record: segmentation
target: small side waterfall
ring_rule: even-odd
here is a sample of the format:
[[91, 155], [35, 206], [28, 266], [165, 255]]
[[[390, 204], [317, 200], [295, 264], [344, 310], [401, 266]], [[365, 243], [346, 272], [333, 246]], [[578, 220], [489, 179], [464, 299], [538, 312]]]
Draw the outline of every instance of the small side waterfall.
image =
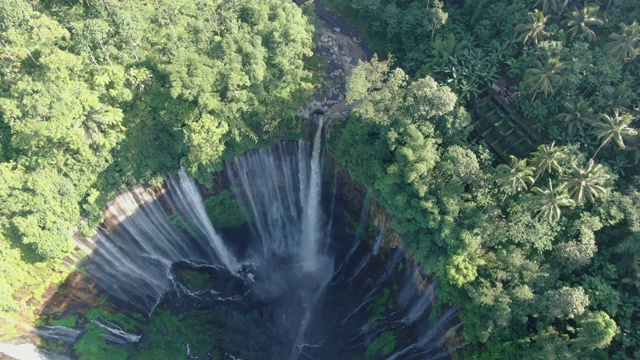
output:
[[107, 333], [100, 334], [100, 336], [109, 342], [124, 346], [134, 344], [139, 341], [141, 336], [129, 333], [125, 331], [117, 324], [101, 319], [95, 319], [90, 321], [109, 332]]
[[239, 268], [238, 262], [217, 234], [206, 215], [203, 202], [194, 182], [181, 170], [177, 176], [168, 176], [166, 194], [155, 194], [142, 188], [137, 188], [121, 193], [107, 206], [106, 213], [107, 223], [116, 222], [108, 228], [98, 227], [94, 237], [87, 240], [93, 250], [90, 255], [91, 259], [86, 265], [87, 270], [97, 279], [99, 285], [108, 292], [132, 304], [145, 313], [151, 314], [164, 293], [171, 287], [170, 270], [172, 264], [181, 261], [197, 264], [218, 264], [233, 272]]
[[383, 219], [380, 228], [379, 233], [375, 240], [372, 253], [374, 254], [372, 255], [377, 255], [379, 252], [381, 247], [382, 241], [383, 236], [386, 224], [386, 215], [383, 215]]
[[58, 340], [68, 344], [72, 344], [80, 337], [81, 330], [76, 329], [63, 326], [46, 326], [36, 329], [35, 333], [42, 338], [53, 340]]
[[[239, 268], [238, 262], [225, 245], [221, 237], [217, 234], [206, 213], [202, 197], [194, 181], [187, 177], [183, 167], [176, 177], [172, 177], [168, 183], [172, 189], [172, 194], [176, 195], [169, 204], [172, 206], [174, 214], [179, 214], [183, 223], [188, 226], [194, 224], [197, 228], [205, 237], [209, 241], [209, 245], [214, 249], [217, 256], [222, 264], [229, 270], [233, 272]], [[194, 229], [189, 229], [194, 233], [199, 233]]]

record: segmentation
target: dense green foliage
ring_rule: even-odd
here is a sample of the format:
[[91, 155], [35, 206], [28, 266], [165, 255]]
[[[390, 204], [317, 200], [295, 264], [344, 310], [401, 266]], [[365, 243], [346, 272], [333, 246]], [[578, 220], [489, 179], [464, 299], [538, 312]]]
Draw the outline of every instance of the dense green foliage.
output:
[[246, 313], [231, 310], [226, 306], [220, 306], [215, 309], [199, 309], [197, 305], [181, 314], [175, 314], [169, 311], [162, 310], [155, 314], [143, 333], [141, 342], [135, 351], [130, 355], [129, 359], [187, 359], [186, 351], [188, 347], [190, 356], [199, 358], [226, 359], [231, 355], [244, 359], [269, 359], [269, 339], [267, 335], [271, 324], [268, 315], [258, 311]]
[[127, 359], [132, 351], [132, 348], [120, 346], [110, 343], [103, 338], [100, 334], [107, 334], [110, 332], [92, 321], [93, 320], [108, 321], [118, 325], [125, 331], [132, 332], [138, 332], [142, 324], [144, 318], [138, 313], [113, 313], [101, 307], [97, 307], [88, 311], [79, 318], [73, 317], [65, 319], [60, 319], [64, 321], [48, 320], [49, 325], [61, 325], [65, 323], [69, 324], [64, 326], [70, 326], [69, 322], [82, 325], [87, 330], [79, 340], [73, 344], [73, 353], [80, 359]]
[[[334, 124], [328, 147], [343, 167], [369, 190], [390, 215], [390, 224], [416, 259], [439, 280], [441, 298], [460, 308], [466, 356], [479, 359], [640, 358], [640, 222], [639, 161], [640, 11], [636, 0], [597, 1], [494, 0], [331, 0], [332, 5], [357, 18], [375, 50], [388, 60], [360, 64], [350, 75], [347, 98], [356, 107], [349, 117]], [[292, 136], [299, 125], [292, 114], [309, 79], [301, 61], [310, 54], [311, 30], [299, 7], [287, 0], [155, 0], [148, 3], [130, 0], [72, 1], [0, 0], [0, 256], [0, 316], [3, 320], [29, 310], [25, 302], [44, 293], [45, 278], [56, 282], [62, 272], [56, 259], [70, 251], [69, 237], [77, 226], [86, 231], [100, 219], [99, 210], [121, 187], [155, 180], [182, 165], [203, 182], [231, 154]], [[485, 143], [468, 141], [475, 124], [484, 117], [477, 104], [499, 77], [510, 86], [511, 120], [530, 122], [543, 138], [527, 156], [500, 163]], [[163, 311], [151, 324], [141, 350], [183, 354], [187, 342], [198, 355], [220, 350], [225, 334], [217, 333], [212, 344], [188, 329], [189, 319]], [[76, 344], [76, 351], [94, 359], [109, 351], [96, 326], [88, 325], [89, 334]], [[395, 346], [396, 334], [384, 333], [371, 343], [367, 357], [386, 355]], [[393, 304], [388, 293], [366, 309], [372, 314], [385, 312]], [[209, 201], [208, 209], [215, 221], [218, 206], [233, 203], [225, 193]], [[261, 323], [262, 315], [248, 313], [233, 331], [242, 335], [244, 322]], [[265, 350], [256, 346], [244, 355], [251, 356]], [[218, 219], [222, 222], [238, 221], [238, 217]], [[194, 284], [207, 280], [191, 276]], [[171, 334], [177, 342], [164, 341]]]
[[242, 210], [237, 200], [233, 198], [229, 190], [225, 190], [219, 194], [208, 198], [205, 202], [205, 207], [207, 214], [215, 228], [235, 228], [247, 222], [247, 218], [249, 215]]
[[[441, 282], [441, 298], [457, 306], [464, 324], [463, 339], [468, 345], [464, 354], [480, 359], [634, 358], [640, 356], [638, 317], [640, 266], [638, 168], [638, 99], [639, 8], [636, 1], [456, 1], [334, 0], [333, 4], [347, 14], [354, 14], [379, 53], [391, 54], [397, 63], [376, 61], [359, 66], [350, 77], [348, 98], [357, 106], [348, 119], [337, 124], [330, 143], [331, 150], [353, 177], [371, 189], [376, 199], [393, 217], [392, 225], [416, 259]], [[548, 140], [523, 159], [512, 158], [510, 164], [498, 164], [483, 143], [470, 143], [467, 136], [483, 113], [474, 112], [471, 120], [461, 106], [472, 110], [500, 75], [511, 87], [509, 98], [518, 115], [513, 121], [525, 119]]]
[[43, 284], [35, 264], [42, 261], [44, 267], [52, 267], [55, 259], [69, 251], [71, 236], [78, 223], [86, 233], [100, 220], [101, 207], [122, 187], [158, 179], [184, 165], [192, 175], [210, 181], [210, 172], [219, 168], [224, 157], [272, 141], [292, 136], [298, 128], [294, 115], [309, 76], [302, 66], [304, 57], [310, 55], [312, 29], [298, 6], [286, 0], [246, 1], [234, 0], [74, 1], [0, 0], [0, 176], [0, 250], [0, 311], [14, 312], [18, 310], [14, 296], [25, 302], [33, 290], [33, 283]]

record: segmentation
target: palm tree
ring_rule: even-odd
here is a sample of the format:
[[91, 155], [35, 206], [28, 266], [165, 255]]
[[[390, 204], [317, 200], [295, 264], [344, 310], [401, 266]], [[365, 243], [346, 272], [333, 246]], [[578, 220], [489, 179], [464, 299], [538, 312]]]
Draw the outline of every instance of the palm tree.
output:
[[503, 63], [507, 60], [512, 58], [514, 53], [513, 46], [513, 41], [501, 41], [494, 39], [484, 48], [487, 53], [493, 64]]
[[113, 148], [121, 138], [120, 133], [123, 129], [120, 120], [122, 116], [121, 110], [114, 108], [105, 106], [101, 106], [88, 111], [79, 118], [78, 121], [85, 137], [89, 142], [92, 148], [102, 151], [105, 150], [107, 151]]
[[465, 49], [461, 58], [462, 60], [467, 66], [473, 76], [473, 78], [478, 79], [481, 84], [491, 84], [497, 79], [497, 69], [494, 62], [490, 54], [486, 54], [482, 49], [477, 48], [475, 49]]
[[537, 217], [543, 217], [550, 221], [556, 221], [560, 218], [561, 212], [560, 206], [572, 206], [576, 204], [569, 196], [563, 186], [556, 188], [554, 188], [550, 179], [549, 182], [549, 187], [543, 189], [535, 186], [532, 190], [534, 194], [530, 204], [534, 209], [534, 210], [539, 212]]
[[595, 120], [596, 116], [588, 103], [581, 96], [578, 99], [571, 102], [567, 102], [563, 103], [564, 111], [556, 116], [556, 119], [562, 121], [567, 129], [569, 135], [573, 134], [576, 127], [581, 133], [582, 125], [591, 123]]
[[[622, 283], [635, 285], [635, 286], [640, 292], [640, 256], [637, 255], [633, 257], [632, 261], [633, 270], [631, 275], [620, 280]], [[629, 239], [638, 242], [638, 236], [630, 236]]]
[[143, 91], [151, 87], [153, 78], [153, 74], [147, 68], [141, 67], [143, 68], [132, 68], [128, 71], [127, 76], [127, 81], [131, 88], [139, 91]]
[[567, 32], [571, 34], [571, 38], [581, 33], [590, 43], [596, 39], [596, 34], [589, 26], [602, 26], [604, 22], [596, 17], [595, 14], [598, 9], [596, 6], [588, 6], [580, 10], [575, 10], [571, 12], [563, 23], [569, 27]]
[[535, 9], [533, 13], [529, 11], [529, 15], [532, 21], [528, 24], [518, 24], [515, 28], [516, 32], [520, 33], [518, 40], [523, 42], [525, 44], [532, 42], [537, 45], [540, 40], [544, 37], [550, 35], [544, 30], [547, 18], [542, 11]]
[[538, 0], [534, 5], [534, 7], [541, 5], [542, 7], [542, 12], [544, 13], [548, 13], [547, 9], [548, 10], [552, 9], [556, 11], [558, 4], [556, 0]]
[[445, 37], [438, 37], [433, 43], [433, 48], [430, 56], [427, 62], [428, 69], [438, 69], [452, 61], [451, 59], [455, 58], [462, 54], [463, 50], [469, 43], [465, 40], [460, 40], [456, 39], [455, 34], [450, 33]]
[[596, 164], [592, 158], [585, 168], [579, 168], [572, 162], [573, 173], [561, 177], [569, 191], [570, 196], [574, 197], [574, 198], [577, 203], [581, 203], [586, 198], [593, 203], [600, 196], [606, 194], [606, 189], [602, 185], [610, 176], [604, 171], [604, 167], [600, 164]]
[[496, 181], [505, 191], [507, 195], [512, 195], [521, 190], [525, 190], [534, 183], [533, 172], [531, 168], [527, 167], [527, 159], [520, 160], [514, 156], [511, 156], [511, 162], [510, 166], [503, 164], [499, 165], [496, 169]]
[[592, 159], [596, 157], [601, 148], [608, 145], [614, 139], [620, 148], [624, 149], [625, 147], [623, 136], [634, 136], [638, 135], [638, 131], [635, 129], [628, 126], [633, 120], [630, 114], [624, 114], [620, 115], [616, 109], [615, 115], [612, 117], [608, 115], [602, 115], [601, 120], [593, 123], [595, 128], [592, 132], [599, 139], [603, 138], [601, 144], [593, 155]]
[[[546, 13], [547, 13], [547, 10], [557, 10], [559, 2], [556, 0], [538, 0], [534, 5], [534, 7], [538, 6], [539, 4], [542, 5], [542, 11]], [[558, 14], [559, 15], [561, 15], [569, 0], [564, 0], [563, 4]]]
[[548, 145], [545, 144], [538, 146], [537, 151], [532, 154], [532, 161], [536, 170], [536, 174], [535, 178], [536, 180], [547, 171], [550, 173], [554, 170], [560, 173], [562, 169], [559, 162], [566, 156], [565, 148], [560, 146], [555, 147], [555, 141]]
[[532, 101], [534, 100], [538, 92], [542, 92], [546, 95], [555, 93], [554, 84], [562, 84], [562, 79], [560, 72], [567, 67], [556, 58], [550, 58], [544, 67], [540, 61], [535, 61], [534, 67], [525, 71], [525, 79], [524, 83], [528, 85], [533, 93]]
[[639, 40], [640, 42], [640, 24], [635, 22], [629, 26], [621, 22], [620, 26], [622, 34], [613, 33], [608, 37], [612, 40], [606, 44], [605, 43], [604, 49], [607, 53], [610, 56], [627, 61], [634, 60], [638, 53], [636, 47]]
[[[633, 166], [630, 162], [626, 154], [621, 153], [617, 153], [615, 158], [609, 159], [604, 161], [612, 170], [621, 175], [624, 176], [626, 175], [625, 168], [633, 168]], [[627, 150], [630, 151], [633, 147], [627, 145]]]
[[617, 86], [605, 85], [601, 87], [597, 93], [596, 102], [599, 107], [603, 108], [623, 111], [633, 106], [633, 104], [638, 98], [633, 87], [626, 81], [624, 81]]
[[560, 17], [562, 14], [562, 13], [564, 10], [569, 1], [570, 0], [564, 0], [564, 2], [561, 9], [560, 8], [560, 12], [558, 14]]

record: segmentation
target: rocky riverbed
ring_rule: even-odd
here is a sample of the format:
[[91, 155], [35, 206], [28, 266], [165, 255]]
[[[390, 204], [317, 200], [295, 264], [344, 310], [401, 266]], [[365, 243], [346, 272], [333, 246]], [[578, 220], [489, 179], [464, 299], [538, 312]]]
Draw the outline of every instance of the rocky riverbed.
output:
[[[340, 15], [326, 8], [321, 0], [316, 0], [314, 4], [316, 17], [319, 25], [316, 30], [315, 40], [316, 46], [314, 50], [315, 56], [322, 60], [323, 65], [320, 71], [323, 75], [323, 82], [316, 85], [316, 90], [314, 94], [298, 111], [298, 117], [309, 118], [316, 114], [323, 114], [325, 119], [330, 120], [348, 115], [351, 108], [345, 101], [346, 93], [346, 80], [350, 72], [361, 60], [365, 61], [371, 59], [372, 53], [363, 42], [363, 37]], [[301, 0], [294, 1], [299, 4], [306, 2]]]

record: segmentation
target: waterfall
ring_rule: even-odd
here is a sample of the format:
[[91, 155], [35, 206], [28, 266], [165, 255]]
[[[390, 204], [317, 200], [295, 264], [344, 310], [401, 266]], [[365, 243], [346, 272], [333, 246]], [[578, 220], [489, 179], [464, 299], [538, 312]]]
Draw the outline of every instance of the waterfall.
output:
[[258, 258], [266, 258], [270, 256], [292, 256], [298, 259], [300, 268], [307, 272], [324, 272], [326, 265], [325, 248], [329, 240], [324, 231], [324, 219], [321, 202], [322, 184], [321, 179], [322, 163], [321, 152], [322, 118], [320, 118], [310, 153], [309, 143], [301, 141], [297, 142], [297, 149], [292, 149], [286, 144], [281, 144], [269, 149], [261, 149], [233, 159], [233, 166], [226, 166], [232, 180], [239, 179], [240, 186], [235, 190], [239, 197], [246, 200], [248, 210], [251, 214], [254, 230], [262, 245], [261, 254], [253, 254]]
[[[87, 267], [106, 291], [131, 303], [146, 313], [151, 314], [165, 292], [172, 287], [171, 266], [179, 261], [198, 265], [218, 263], [234, 274], [241, 266], [226, 243], [216, 231], [207, 216], [202, 196], [195, 182], [181, 169], [177, 175], [167, 177], [164, 193], [154, 193], [138, 187], [121, 193], [107, 207], [106, 216], [114, 225], [97, 229], [95, 238], [89, 240], [94, 249]], [[259, 263], [266, 269], [273, 258], [297, 258], [299, 268], [314, 274], [319, 285], [326, 281], [331, 262], [324, 254], [328, 240], [324, 233], [324, 219], [321, 207], [321, 174], [322, 166], [321, 147], [322, 119], [320, 119], [311, 150], [308, 142], [298, 141], [294, 150], [284, 143], [269, 149], [261, 149], [236, 158], [227, 165], [228, 176], [239, 181], [234, 194], [251, 215], [250, 220], [258, 239], [254, 243], [262, 244], [261, 250], [251, 249], [244, 262]], [[262, 276], [273, 280], [264, 290], [272, 291], [276, 288], [277, 276]]]
[[[224, 336], [236, 337], [218, 350], [244, 359], [259, 358], [300, 360], [342, 358], [361, 358], [371, 344], [382, 336], [395, 336], [395, 346], [383, 357], [399, 359], [445, 356], [451, 352], [442, 350], [458, 326], [456, 310], [445, 308], [442, 316], [430, 322], [430, 313], [436, 298], [437, 283], [418, 287], [414, 267], [401, 249], [381, 246], [387, 220], [383, 215], [378, 234], [367, 232], [373, 195], [367, 192], [362, 209], [350, 208], [338, 197], [337, 170], [332, 169], [333, 183], [322, 181], [324, 154], [322, 147], [323, 121], [321, 117], [312, 140], [284, 142], [268, 148], [252, 150], [225, 162], [222, 189], [227, 185], [231, 191], [225, 201], [233, 201], [246, 222], [232, 229], [214, 228], [207, 215], [204, 201], [197, 184], [182, 171], [166, 178], [164, 186], [151, 189], [135, 188], [121, 193], [106, 207], [104, 224], [97, 228], [93, 238], [81, 240], [90, 255], [84, 266], [102, 289], [151, 316], [158, 305], [187, 312], [193, 309], [207, 309], [218, 322], [207, 326], [224, 331]], [[145, 338], [125, 331], [116, 324], [99, 319], [93, 321], [104, 330], [100, 336], [112, 344], [142, 348]], [[203, 344], [176, 338], [191, 357]], [[203, 278], [198, 288], [185, 281], [184, 272], [198, 272]], [[43, 329], [57, 335], [67, 329]], [[241, 346], [243, 340], [253, 342], [246, 349]], [[237, 335], [232, 335], [239, 323], [242, 327]], [[259, 338], [245, 338], [248, 334], [260, 334]]]
[[109, 342], [125, 346], [134, 344], [139, 341], [141, 336], [129, 333], [125, 331], [118, 325], [109, 321], [101, 319], [94, 319], [90, 321], [109, 332], [100, 334], [100, 336]]
[[311, 161], [311, 172], [309, 182], [309, 187], [305, 202], [303, 223], [301, 259], [303, 267], [306, 271], [314, 271], [318, 269], [321, 264], [318, 263], [318, 251], [319, 243], [323, 234], [322, 233], [321, 225], [322, 217], [320, 205], [321, 189], [320, 160], [321, 136], [324, 118], [320, 117], [317, 131], [316, 132], [313, 145], [313, 151]]
[[54, 340], [58, 340], [68, 344], [73, 344], [78, 338], [80, 336], [81, 330], [76, 329], [63, 326], [45, 326], [37, 329], [34, 333], [43, 338]]
[[285, 357], [297, 359], [305, 341], [305, 334], [317, 302], [333, 272], [333, 260], [325, 253], [330, 240], [322, 208], [322, 149], [321, 142], [323, 121], [321, 117], [312, 144], [300, 141], [293, 145], [283, 143], [270, 148], [250, 152], [233, 160], [233, 165], [227, 164], [227, 171], [232, 183], [239, 182], [234, 192], [244, 203], [260, 248], [250, 250], [250, 260], [258, 264], [256, 284], [252, 284], [257, 295], [268, 298], [285, 297], [284, 303], [279, 310], [287, 321], [282, 327], [291, 329], [283, 331], [281, 337], [290, 338], [292, 343], [291, 349]]
[[187, 177], [185, 169], [181, 168], [177, 178], [173, 178], [169, 183], [177, 196], [175, 200], [169, 204], [180, 205], [174, 211], [174, 213], [189, 214], [188, 218], [183, 218], [183, 223], [189, 224], [188, 219], [193, 220], [198, 228], [205, 236], [212, 248], [215, 249], [216, 254], [224, 266], [232, 272], [238, 269], [239, 265], [236, 259], [230, 252], [219, 235], [217, 234], [206, 213], [202, 197], [194, 181]]
[[297, 142], [297, 155], [290, 154], [294, 151], [289, 144], [280, 144], [270, 149], [260, 149], [246, 154], [233, 160], [233, 166], [228, 163], [227, 170], [233, 183], [239, 182], [238, 186], [234, 191], [247, 210], [258, 243], [262, 247], [252, 256], [258, 259], [273, 256], [291, 255], [298, 252], [301, 229], [301, 211], [304, 201], [299, 197], [308, 184], [305, 180], [308, 173], [308, 162], [300, 162], [299, 158], [305, 158], [308, 151], [308, 144], [303, 142]]
[[20, 360], [70, 360], [70, 358], [61, 355], [53, 354], [45, 350], [39, 349], [35, 345], [27, 343], [20, 344], [4, 343], [0, 343], [0, 354], [3, 354], [15, 359]]
[[379, 253], [385, 228], [386, 222], [386, 215], [383, 215], [383, 219], [380, 228], [378, 236], [376, 238], [372, 251], [373, 255], [377, 255]]
[[[141, 311], [150, 315], [166, 291], [171, 287], [170, 270], [173, 263], [183, 261], [199, 264], [217, 263], [225, 267], [230, 271], [236, 271], [240, 265], [215, 231], [205, 213], [203, 201], [194, 182], [181, 170], [177, 176], [169, 176], [166, 181], [166, 194], [155, 194], [142, 188], [136, 188], [121, 193], [107, 206], [105, 218], [116, 224], [96, 228], [96, 235], [88, 241], [93, 248], [86, 268], [96, 279], [99, 285], [109, 293], [134, 305]], [[184, 227], [188, 232], [183, 231], [180, 227]]]

